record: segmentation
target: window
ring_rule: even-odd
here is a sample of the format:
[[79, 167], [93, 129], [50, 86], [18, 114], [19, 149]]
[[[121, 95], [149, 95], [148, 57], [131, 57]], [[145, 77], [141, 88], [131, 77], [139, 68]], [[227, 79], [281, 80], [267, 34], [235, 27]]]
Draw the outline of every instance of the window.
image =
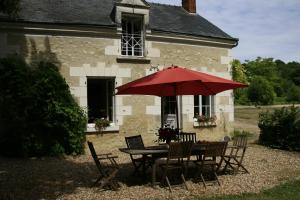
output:
[[194, 116], [203, 115], [203, 116], [212, 117], [214, 113], [214, 100], [215, 96], [205, 96], [199, 95], [201, 96], [194, 96]]
[[144, 56], [144, 46], [143, 25], [143, 17], [139, 16], [128, 16], [124, 15], [126, 16], [122, 16], [122, 30], [121, 49], [121, 53], [122, 55], [131, 56]]
[[114, 120], [114, 94], [113, 96], [115, 85], [114, 86], [115, 81], [115, 78], [110, 78], [112, 77], [106, 78], [91, 77], [87, 79], [87, 84], [88, 106], [88, 122], [90, 123], [94, 123], [95, 118], [103, 118], [108, 119], [108, 120], [113, 122]]

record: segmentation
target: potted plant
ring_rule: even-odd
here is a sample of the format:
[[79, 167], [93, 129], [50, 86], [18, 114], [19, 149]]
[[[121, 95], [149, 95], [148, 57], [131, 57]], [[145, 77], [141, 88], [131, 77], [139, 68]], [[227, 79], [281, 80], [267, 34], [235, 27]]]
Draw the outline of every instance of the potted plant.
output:
[[170, 140], [177, 140], [179, 133], [179, 129], [175, 128], [177, 129], [165, 128], [160, 128], [158, 132], [159, 134], [159, 140], [164, 141], [168, 144], [172, 141]]
[[110, 126], [110, 121], [104, 118], [99, 118], [101, 119], [96, 118], [98, 119], [95, 119], [94, 124], [95, 122], [95, 129], [101, 134], [103, 133], [103, 129], [104, 130], [108, 127]]
[[198, 115], [194, 117], [194, 127], [212, 127], [216, 126], [216, 121], [217, 119], [215, 115], [211, 116], [211, 117], [203, 115]]

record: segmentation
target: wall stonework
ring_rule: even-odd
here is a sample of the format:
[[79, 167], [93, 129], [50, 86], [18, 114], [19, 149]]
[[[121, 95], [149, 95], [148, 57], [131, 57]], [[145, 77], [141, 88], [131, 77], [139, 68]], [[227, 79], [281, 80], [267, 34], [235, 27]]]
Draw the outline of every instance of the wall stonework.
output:
[[[60, 71], [66, 80], [70, 87], [71, 92], [82, 107], [87, 108], [87, 88], [86, 84], [88, 76], [115, 77], [116, 86], [118, 86], [142, 77], [151, 73], [150, 66], [156, 66], [160, 69], [168, 66], [175, 65], [209, 73], [226, 78], [231, 78], [230, 70], [230, 63], [232, 59], [231, 49], [179, 44], [164, 42], [146, 41], [146, 52], [147, 58], [151, 60], [151, 64], [129, 63], [121, 63], [116, 61], [120, 51], [120, 40], [103, 38], [64, 36], [36, 35], [16, 33], [0, 33], [0, 43], [1, 47], [0, 56], [3, 56], [14, 51], [23, 55], [29, 61], [37, 59], [47, 59], [51, 61], [55, 61], [60, 67]], [[115, 122], [116, 129], [121, 133], [132, 133], [153, 134], [156, 128], [160, 126], [161, 102], [159, 97], [149, 96], [124, 95], [115, 97], [115, 107], [116, 111]], [[215, 111], [218, 121], [218, 126], [215, 128], [193, 129], [193, 96], [183, 96], [181, 99], [181, 105], [183, 124], [183, 130], [197, 132], [201, 138], [211, 138], [218, 139], [228, 133], [232, 130], [233, 114], [234, 113], [232, 91], [226, 91], [216, 95], [216, 102]]]

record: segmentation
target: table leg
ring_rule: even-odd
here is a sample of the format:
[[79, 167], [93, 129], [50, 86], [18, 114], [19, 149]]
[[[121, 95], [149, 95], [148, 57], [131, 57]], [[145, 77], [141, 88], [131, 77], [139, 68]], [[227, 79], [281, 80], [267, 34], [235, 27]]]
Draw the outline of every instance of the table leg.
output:
[[146, 177], [146, 165], [145, 167], [146, 163], [146, 155], [143, 155], [143, 161], [142, 166], [143, 176]]
[[154, 187], [156, 182], [156, 170], [157, 160], [159, 159], [155, 159], [152, 166], [152, 187]]

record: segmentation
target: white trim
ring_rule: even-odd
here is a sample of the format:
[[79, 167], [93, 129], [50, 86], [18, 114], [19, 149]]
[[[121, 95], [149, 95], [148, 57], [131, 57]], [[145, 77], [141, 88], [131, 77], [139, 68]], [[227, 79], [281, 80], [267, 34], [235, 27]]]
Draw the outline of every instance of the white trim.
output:
[[[168, 41], [158, 41], [152, 40], [148, 40], [146, 41], [151, 41], [153, 43], [158, 43], [172, 45], [176, 45], [189, 46], [203, 48], [207, 48], [220, 49], [231, 50], [230, 48], [226, 47], [217, 47], [205, 45], [199, 45], [201, 44], [197, 45], [189, 44], [176, 42], [172, 43]], [[208, 40], [207, 42], [209, 42]]]
[[[215, 113], [215, 108], [216, 104], [214, 100], [214, 105], [212, 99], [213, 98], [215, 98], [215, 95], [210, 95], [208, 96], [209, 98], [209, 117], [212, 117]], [[201, 116], [203, 112], [203, 108], [204, 106], [207, 107], [207, 105], [204, 105], [203, 107], [202, 103], [202, 99], [203, 95], [194, 95], [197, 96], [198, 97], [199, 105], [195, 105], [195, 101], [194, 101], [193, 105], [194, 103], [194, 107], [193, 107], [195, 110], [195, 107], [198, 107], [199, 112], [199, 116], [201, 113]], [[194, 115], [196, 114], [194, 113], [193, 113]], [[194, 96], [192, 97], [195, 98]], [[214, 114], [213, 112], [214, 109]]]
[[[119, 126], [114, 123], [111, 123], [109, 127], [108, 127], [104, 130], [102, 131], [104, 132], [115, 131], [119, 131]], [[87, 125], [86, 132], [96, 132], [97, 130], [95, 128], [95, 124], [93, 123], [88, 123]]]
[[[150, 41], [152, 39], [158, 38], [156, 39], [165, 39], [176, 40], [183, 41], [198, 42], [214, 44], [225, 45], [232, 47], [233, 47], [239, 42], [235, 42], [235, 43], [231, 41], [227, 42], [223, 42], [211, 40], [200, 39], [194, 38], [189, 38], [177, 36], [168, 36], [162, 35], [164, 36], [159, 35], [147, 34], [146, 37], [147, 40], [149, 37]], [[220, 47], [214, 47], [217, 48], [222, 48]], [[227, 48], [223, 47], [226, 49], [229, 49]], [[200, 45], [195, 45], [198, 46]], [[218, 40], [218, 38], [216, 39]]]

